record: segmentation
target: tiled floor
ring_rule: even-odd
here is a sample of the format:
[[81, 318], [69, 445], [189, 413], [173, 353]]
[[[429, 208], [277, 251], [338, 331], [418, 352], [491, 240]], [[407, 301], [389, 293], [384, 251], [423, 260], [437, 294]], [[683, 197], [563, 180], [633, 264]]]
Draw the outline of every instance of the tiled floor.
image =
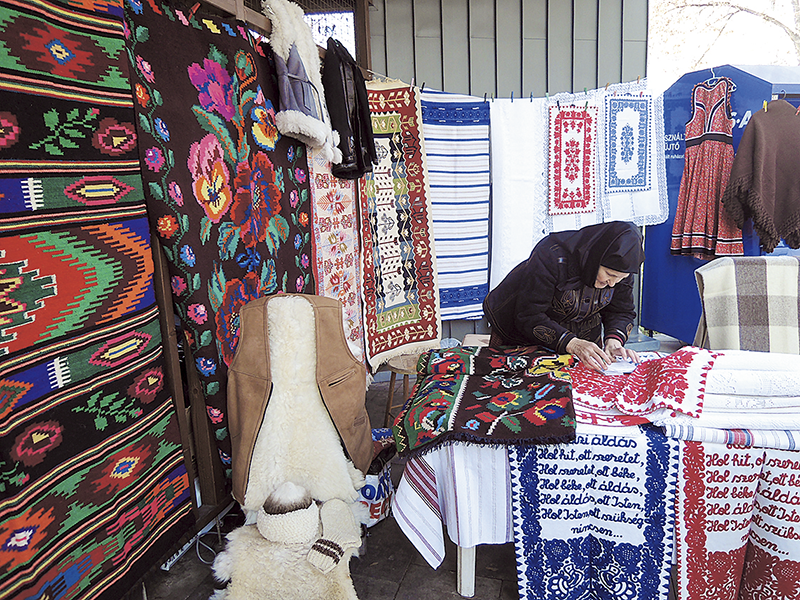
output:
[[[365, 554], [352, 560], [350, 567], [355, 589], [360, 600], [421, 600], [461, 598], [456, 589], [456, 547], [448, 540], [445, 562], [436, 571], [430, 567], [402, 533], [393, 518], [389, 517], [368, 530]], [[130, 593], [126, 600], [206, 600], [220, 584], [215, 583], [210, 566], [215, 554], [224, 544], [224, 533], [240, 525], [243, 519], [235, 508], [220, 520], [219, 534], [215, 528], [202, 537], [203, 544], [191, 549], [166, 572], [156, 566]], [[475, 591], [474, 600], [518, 600], [514, 547], [511, 543], [503, 545], [485, 545], [477, 547]], [[379, 381], [372, 384], [367, 395], [367, 406], [373, 426], [381, 426], [389, 385], [385, 374], [379, 374]], [[674, 340], [662, 339], [662, 350], [670, 352], [683, 345]], [[403, 465], [396, 459], [392, 466], [394, 482], [399, 481]], [[398, 377], [396, 395], [402, 394], [402, 380]]]

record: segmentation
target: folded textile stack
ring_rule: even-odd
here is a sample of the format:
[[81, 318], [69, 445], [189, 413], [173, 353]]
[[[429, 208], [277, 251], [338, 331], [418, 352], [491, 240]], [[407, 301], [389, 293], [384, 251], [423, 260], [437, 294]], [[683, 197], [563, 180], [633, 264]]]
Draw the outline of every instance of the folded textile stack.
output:
[[632, 373], [621, 375], [610, 375], [599, 373], [579, 364], [571, 370], [573, 385], [573, 400], [578, 422], [607, 426], [628, 426], [651, 422], [655, 419], [673, 414], [682, 414], [689, 418], [698, 416], [702, 412], [706, 378], [717, 355], [707, 350], [688, 346], [668, 355], [652, 352], [639, 354], [642, 361]]
[[707, 375], [701, 413], [695, 418], [681, 413], [656, 415], [651, 421], [665, 428], [666, 436], [679, 439], [715, 442], [743, 446], [782, 449], [800, 449], [800, 355], [736, 350], [720, 351]]

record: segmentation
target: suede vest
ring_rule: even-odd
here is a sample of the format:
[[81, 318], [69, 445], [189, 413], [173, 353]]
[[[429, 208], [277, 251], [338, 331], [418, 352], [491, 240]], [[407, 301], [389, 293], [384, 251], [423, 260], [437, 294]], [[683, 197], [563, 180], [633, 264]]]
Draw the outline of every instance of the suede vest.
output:
[[[365, 405], [366, 383], [366, 368], [350, 353], [343, 331], [341, 303], [335, 299], [303, 294], [293, 294], [306, 300], [313, 306], [316, 332], [316, 379], [322, 399], [344, 446], [344, 450], [356, 468], [365, 474], [374, 456], [370, 422]], [[227, 401], [228, 405], [228, 419], [232, 448], [232, 474], [233, 496], [240, 503], [244, 502], [255, 443], [267, 408], [273, 385], [270, 366], [268, 319], [269, 301], [278, 296], [269, 296], [250, 301], [239, 311], [240, 333], [238, 346], [228, 373]]]

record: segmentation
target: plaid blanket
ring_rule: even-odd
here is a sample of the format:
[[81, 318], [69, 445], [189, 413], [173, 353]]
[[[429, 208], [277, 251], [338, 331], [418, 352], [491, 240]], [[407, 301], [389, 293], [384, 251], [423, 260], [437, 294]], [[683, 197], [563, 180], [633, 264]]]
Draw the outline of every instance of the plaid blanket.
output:
[[798, 323], [800, 312], [800, 257], [788, 256], [761, 256], [757, 257], [722, 257], [698, 268], [695, 273], [702, 304], [703, 313], [694, 344], [714, 349], [753, 350], [766, 352], [796, 354], [800, 353], [800, 329]]
[[482, 347], [461, 347], [450, 350], [434, 350], [420, 355], [417, 366], [417, 380], [411, 397], [397, 418], [393, 428], [396, 444], [401, 455], [420, 454], [441, 444], [462, 441], [488, 445], [551, 444], [573, 441], [575, 437], [575, 417], [572, 402], [572, 388], [568, 367], [573, 364], [572, 356], [555, 354], [532, 347], [497, 349]]

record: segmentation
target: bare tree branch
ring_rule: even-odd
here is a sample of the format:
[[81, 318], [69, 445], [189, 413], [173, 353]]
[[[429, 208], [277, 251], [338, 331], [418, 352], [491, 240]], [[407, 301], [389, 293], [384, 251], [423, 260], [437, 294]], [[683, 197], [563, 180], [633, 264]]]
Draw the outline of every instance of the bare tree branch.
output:
[[[688, 0], [682, 3], [673, 5], [666, 12], [683, 10], [688, 8], [703, 9], [727, 9], [733, 11], [726, 16], [726, 22], [723, 29], [734, 14], [741, 13], [752, 15], [782, 30], [790, 39], [794, 47], [796, 56], [800, 59], [800, 0], [791, 0], [793, 16], [793, 26], [788, 25], [782, 21], [765, 12], [741, 5], [735, 2], [721, 1], [696, 2]], [[774, 1], [772, 4], [774, 9]]]
[[702, 54], [695, 62], [692, 68], [696, 68], [700, 64], [701, 64], [706, 55], [711, 49], [715, 43], [719, 40], [725, 28], [728, 24], [735, 13], [731, 13], [725, 16], [724, 15], [725, 22], [719, 30], [715, 39], [710, 43], [706, 49]]
[[[683, 7], [709, 8], [728, 8], [755, 16], [765, 21], [782, 29], [796, 45], [800, 40], [800, 35], [797, 30], [790, 27], [781, 21], [766, 13], [744, 6], [731, 2], [710, 2], [696, 3], [693, 2], [683, 5]], [[797, 8], [797, 4], [795, 1], [794, 8]]]

